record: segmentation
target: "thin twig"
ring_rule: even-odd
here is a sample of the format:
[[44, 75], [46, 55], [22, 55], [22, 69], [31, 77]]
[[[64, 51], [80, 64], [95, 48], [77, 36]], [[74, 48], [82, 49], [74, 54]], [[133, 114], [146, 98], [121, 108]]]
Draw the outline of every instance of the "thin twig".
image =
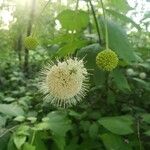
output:
[[104, 5], [102, 0], [100, 0], [103, 12], [104, 19], [105, 31], [105, 39], [106, 45], [106, 49], [109, 49], [109, 45], [108, 32], [108, 28], [107, 23], [105, 10]]
[[15, 126], [14, 126], [10, 128], [3, 132], [0, 136], [0, 139], [2, 137], [9, 132], [10, 132], [16, 128], [17, 127], [19, 126], [17, 125]]
[[91, 0], [89, 0], [89, 2], [92, 12], [94, 19], [96, 27], [97, 32], [98, 34], [99, 40], [100, 46], [102, 42], [101, 40], [101, 37], [98, 23], [95, 11], [92, 3]]

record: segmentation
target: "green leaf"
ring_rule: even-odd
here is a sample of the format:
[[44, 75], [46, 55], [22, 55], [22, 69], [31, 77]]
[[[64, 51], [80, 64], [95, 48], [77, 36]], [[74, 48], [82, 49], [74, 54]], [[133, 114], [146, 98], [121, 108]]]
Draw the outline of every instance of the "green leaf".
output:
[[6, 115], [11, 116], [17, 116], [24, 115], [24, 111], [23, 110], [20, 106], [12, 104], [0, 104], [0, 112]]
[[7, 150], [17, 150], [17, 149], [14, 143], [13, 137], [12, 135], [8, 143]]
[[37, 118], [35, 117], [27, 117], [27, 121], [28, 119], [31, 123], [35, 123], [37, 120]]
[[133, 80], [134, 80], [140, 84], [142, 88], [146, 89], [146, 90], [150, 91], [150, 83], [138, 78], [133, 78]]
[[130, 116], [118, 116], [116, 117], [105, 117], [100, 119], [99, 122], [100, 124], [113, 133], [120, 135], [125, 135], [133, 133], [133, 128], [132, 130], [131, 126], [133, 122], [133, 118]]
[[20, 150], [20, 149], [25, 142], [26, 140], [26, 136], [20, 136], [16, 135], [13, 137], [14, 143], [16, 145], [17, 149], [19, 149]]
[[50, 119], [49, 120], [48, 122], [50, 130], [52, 130], [55, 135], [64, 136], [65, 136], [66, 132], [71, 129], [71, 126], [70, 121], [66, 116], [66, 114], [61, 111], [54, 111], [50, 113], [46, 116]]
[[6, 99], [5, 97], [3, 101], [10, 102], [17, 100], [16, 99], [12, 97], [6, 97]]
[[91, 71], [93, 75], [91, 77], [92, 81], [90, 82], [95, 82], [93, 83], [97, 86], [102, 86], [104, 84], [105, 80], [105, 72], [99, 70], [99, 69], [96, 64], [96, 57], [98, 53], [102, 50], [102, 47], [97, 43], [89, 45], [85, 47], [84, 47], [78, 51], [77, 56], [78, 57], [82, 59], [83, 58], [85, 59], [83, 60], [87, 63], [85, 63], [85, 67], [90, 70], [91, 70]]
[[44, 122], [41, 123], [36, 126], [35, 129], [46, 130], [50, 129], [52, 131], [52, 135], [53, 139], [59, 148], [59, 149], [63, 150], [65, 145], [65, 136], [67, 131], [71, 129], [71, 126], [70, 121], [67, 117], [65, 113], [62, 111], [53, 111], [48, 114], [46, 118], [48, 119], [45, 120], [44, 118]]
[[42, 130], [49, 130], [50, 129], [49, 124], [48, 122], [43, 122], [36, 124], [34, 128], [34, 129], [38, 131], [39, 129], [39, 131]]
[[[109, 47], [116, 52], [120, 59], [123, 59], [125, 62], [130, 63], [137, 60], [136, 57], [135, 52], [134, 54], [134, 49], [128, 39], [127, 35], [125, 31], [122, 27], [122, 26], [115, 22], [111, 20], [107, 20], [108, 33], [109, 43]], [[105, 31], [104, 25], [104, 21], [100, 16], [100, 21], [102, 28], [104, 36], [105, 35], [104, 31]]]
[[115, 104], [116, 97], [114, 93], [110, 90], [109, 89], [107, 96], [107, 102], [110, 104]]
[[[43, 141], [44, 137], [45, 139], [44, 133], [46, 132], [41, 131], [43, 132], [36, 132], [35, 137], [33, 144], [34, 145], [36, 146], [35, 150], [47, 150], [46, 146]], [[31, 139], [32, 141], [32, 137], [31, 135]]]
[[148, 131], [144, 132], [145, 135], [150, 136], [150, 130], [146, 130]]
[[65, 137], [59, 136], [57, 135], [53, 135], [53, 139], [57, 145], [57, 146], [60, 150], [64, 150], [65, 145], [66, 145], [65, 141]]
[[71, 42], [63, 46], [57, 51], [56, 55], [60, 57], [63, 57], [67, 55], [72, 54], [74, 53], [76, 49], [83, 47], [85, 45], [85, 41], [83, 40], [73, 39], [73, 42]]
[[23, 147], [23, 150], [37, 150], [34, 148], [36, 147], [28, 143], [25, 143]]
[[6, 118], [1, 116], [0, 117], [0, 128], [5, 125], [6, 122]]
[[142, 114], [141, 116], [143, 121], [149, 123], [150, 125], [150, 114], [146, 113], [148, 114]]
[[106, 134], [103, 134], [100, 136], [103, 142], [106, 149], [107, 150], [132, 150], [131, 146], [123, 141], [123, 140], [120, 136], [108, 133], [104, 133]]
[[77, 10], [75, 11], [71, 10], [67, 9], [69, 10], [65, 10], [60, 13], [57, 17], [57, 18], [60, 22], [62, 26], [62, 27], [68, 30], [73, 30], [71, 31], [75, 30], [79, 31], [80, 30], [86, 28], [89, 22], [89, 18], [88, 13], [85, 12], [81, 10]]
[[96, 68], [96, 63], [95, 59], [96, 61], [96, 56], [100, 51], [102, 48], [98, 43], [94, 43], [96, 44], [87, 45], [89, 46], [84, 47], [77, 52], [77, 57], [82, 58], [80, 59], [84, 58], [85, 62], [86, 62], [85, 65], [88, 69], [92, 69]]
[[16, 116], [18, 117], [14, 118], [15, 121], [22, 122], [26, 119], [25, 118], [24, 116]]
[[6, 133], [6, 134], [2, 136], [0, 135], [1, 136], [0, 139], [0, 150], [7, 150], [7, 146], [9, 142], [10, 136], [11, 134], [10, 133]]
[[90, 127], [89, 130], [89, 134], [91, 138], [96, 138], [98, 133], [98, 124], [97, 123], [93, 123]]
[[120, 13], [117, 11], [110, 9], [106, 9], [106, 11], [117, 19], [121, 19], [120, 20], [125, 22], [126, 23], [130, 23], [136, 28], [139, 30], [141, 30], [141, 27], [131, 19], [125, 15]]
[[108, 3], [110, 7], [120, 12], [120, 11], [124, 13], [127, 13], [130, 9], [131, 11], [131, 8], [126, 0], [118, 0], [120, 1], [116, 0], [112, 0], [110, 1], [106, 1], [106, 3]]
[[116, 69], [116, 71], [115, 69], [112, 73], [111, 71], [111, 75], [113, 79], [113, 80], [116, 85], [118, 89], [125, 92], [130, 91], [130, 87], [127, 80], [125, 76], [121, 71]]
[[19, 126], [19, 127], [16, 131], [16, 135], [21, 136], [28, 136], [29, 135], [29, 131], [30, 127], [27, 125], [23, 125]]

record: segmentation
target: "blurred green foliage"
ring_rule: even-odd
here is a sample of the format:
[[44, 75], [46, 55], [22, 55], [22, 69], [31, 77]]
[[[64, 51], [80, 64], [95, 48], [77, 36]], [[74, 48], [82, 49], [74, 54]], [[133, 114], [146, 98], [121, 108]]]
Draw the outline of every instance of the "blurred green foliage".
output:
[[[131, 18], [126, 16], [127, 12], [134, 9], [130, 7], [126, 0], [111, 0], [104, 0], [107, 16], [107, 20], [105, 20], [100, 12], [101, 8], [100, 1], [92, 0], [100, 32], [101, 43], [99, 43], [94, 17], [89, 4], [89, 0], [79, 0], [79, 6], [78, 1], [68, 0], [66, 6], [59, 0], [55, 2], [49, 2], [42, 0], [36, 0], [36, 6], [34, 18], [32, 26], [32, 33], [37, 37], [40, 44], [35, 50], [29, 50], [29, 66], [28, 77], [25, 76], [23, 71], [24, 55], [24, 47], [23, 40], [26, 36], [27, 26], [30, 19], [30, 1], [26, 2], [13, 0], [6, 0], [1, 4], [0, 11], [14, 7], [14, 11], [12, 13], [13, 19], [9, 24], [9, 29], [3, 29], [3, 20], [1, 20], [0, 37], [0, 132], [0, 150], [99, 150], [149, 150], [150, 148], [150, 67], [150, 34], [149, 30], [150, 23], [146, 21], [149, 16], [149, 12], [146, 12], [140, 24], [135, 23]], [[39, 72], [44, 64], [56, 58], [62, 59], [69, 55], [84, 58], [86, 67], [91, 74], [90, 79], [91, 87], [84, 101], [71, 108], [59, 109], [53, 107], [43, 100], [43, 96], [38, 90]], [[105, 33], [104, 24], [106, 21], [108, 26], [109, 45], [119, 56], [119, 66], [109, 74], [98, 69], [95, 60], [97, 54], [101, 51], [105, 49]], [[85, 3], [84, 7], [80, 8], [80, 2]]]

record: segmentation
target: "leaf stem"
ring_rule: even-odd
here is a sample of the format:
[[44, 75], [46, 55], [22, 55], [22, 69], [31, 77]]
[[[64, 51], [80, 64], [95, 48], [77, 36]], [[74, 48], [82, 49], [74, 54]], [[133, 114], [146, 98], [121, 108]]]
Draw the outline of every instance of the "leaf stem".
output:
[[139, 149], [142, 150], [141, 140], [140, 131], [140, 121], [138, 117], [137, 120], [137, 133], [139, 144]]
[[98, 33], [99, 43], [101, 44], [102, 43], [101, 39], [100, 32], [97, 19], [95, 11], [92, 3], [91, 0], [89, 0], [89, 2], [92, 12], [94, 19], [96, 27], [97, 33]]
[[109, 45], [108, 34], [108, 28], [107, 23], [105, 10], [104, 5], [102, 0], [100, 0], [103, 12], [104, 19], [105, 29], [105, 39], [106, 45], [106, 49], [109, 49]]
[[33, 134], [31, 141], [31, 145], [33, 145], [35, 137], [36, 131], [34, 129]]

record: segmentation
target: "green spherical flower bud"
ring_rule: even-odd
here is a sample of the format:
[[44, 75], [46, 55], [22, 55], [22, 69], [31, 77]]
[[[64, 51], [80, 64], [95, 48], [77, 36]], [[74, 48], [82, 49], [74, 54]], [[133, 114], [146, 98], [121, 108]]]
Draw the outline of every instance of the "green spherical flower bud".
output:
[[36, 38], [31, 36], [29, 36], [24, 39], [24, 44], [27, 49], [34, 49], [38, 46], [38, 42]]
[[109, 49], [105, 49], [107, 50], [104, 50], [97, 54], [96, 59], [96, 63], [99, 68], [105, 71], [112, 71], [115, 67], [116, 69], [116, 67], [118, 63], [118, 58], [117, 54], [113, 51]]

